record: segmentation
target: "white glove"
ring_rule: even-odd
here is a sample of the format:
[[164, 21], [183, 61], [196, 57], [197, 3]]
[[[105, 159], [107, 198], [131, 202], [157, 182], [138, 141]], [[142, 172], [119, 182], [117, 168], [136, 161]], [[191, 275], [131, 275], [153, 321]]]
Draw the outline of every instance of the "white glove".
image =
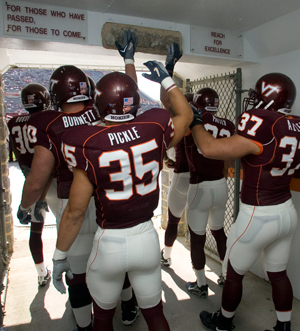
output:
[[46, 212], [49, 212], [48, 206], [46, 201], [38, 200], [35, 205], [34, 212], [34, 216], [38, 222], [44, 222], [46, 216]]
[[66, 288], [62, 279], [62, 276], [65, 271], [67, 273], [66, 274], [69, 279], [73, 279], [74, 277], [69, 264], [67, 260], [67, 257], [60, 259], [56, 259], [59, 255], [64, 256], [66, 255], [66, 252], [63, 252], [57, 249], [56, 249], [54, 253], [53, 261], [53, 265], [52, 278], [54, 287], [62, 294], [66, 293]]
[[17, 211], [17, 216], [21, 224], [28, 224], [31, 220], [31, 208], [26, 209], [19, 205], [18, 212]]

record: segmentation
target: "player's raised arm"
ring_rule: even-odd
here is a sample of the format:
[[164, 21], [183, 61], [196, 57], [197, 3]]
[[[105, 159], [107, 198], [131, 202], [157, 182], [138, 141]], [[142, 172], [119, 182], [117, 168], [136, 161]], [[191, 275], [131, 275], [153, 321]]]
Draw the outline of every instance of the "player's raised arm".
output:
[[123, 46], [120, 45], [118, 41], [115, 41], [115, 44], [121, 56], [123, 57], [125, 65], [125, 70], [126, 74], [127, 74], [137, 82], [137, 77], [134, 62], [134, 58], [135, 50], [137, 43], [137, 37], [136, 37], [134, 32], [129, 30], [124, 30]]
[[[172, 76], [173, 78], [174, 67], [176, 63], [182, 56], [182, 52], [179, 47], [180, 46], [176, 43], [172, 43], [169, 47], [166, 59], [165, 66], [171, 78]], [[164, 106], [169, 112], [171, 117], [175, 116], [174, 112], [172, 108], [170, 100], [168, 94], [162, 86], [161, 87], [160, 95], [161, 101]]]
[[151, 73], [149, 74], [144, 73], [143, 76], [148, 79], [161, 84], [162, 86], [168, 94], [172, 108], [175, 114], [173, 118], [174, 127], [175, 129], [174, 136], [168, 148], [175, 146], [183, 137], [188, 130], [189, 126], [193, 119], [193, 113], [185, 97], [177, 87], [173, 80], [170, 76], [167, 70], [162, 63], [155, 61], [149, 61], [143, 64], [147, 66]]

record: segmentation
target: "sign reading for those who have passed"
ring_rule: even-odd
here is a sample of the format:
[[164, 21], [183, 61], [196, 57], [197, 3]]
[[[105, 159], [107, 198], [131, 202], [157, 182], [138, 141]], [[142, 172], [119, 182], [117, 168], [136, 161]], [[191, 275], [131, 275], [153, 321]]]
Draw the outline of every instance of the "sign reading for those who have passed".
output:
[[3, 12], [4, 34], [16, 37], [22, 37], [32, 39], [45, 39], [52, 41], [78, 43], [87, 44], [87, 16], [86, 11], [71, 9], [67, 9], [63, 7], [56, 7], [30, 3], [11, 1], [3, 2]]

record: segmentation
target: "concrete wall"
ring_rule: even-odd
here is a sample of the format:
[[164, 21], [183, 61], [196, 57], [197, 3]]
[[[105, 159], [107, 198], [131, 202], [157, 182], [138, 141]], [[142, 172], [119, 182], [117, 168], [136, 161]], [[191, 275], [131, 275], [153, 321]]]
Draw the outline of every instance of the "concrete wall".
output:
[[[2, 174], [0, 189], [2, 190], [1, 197], [4, 201], [0, 201], [1, 208], [1, 240], [8, 243], [8, 246], [2, 246], [1, 250], [4, 255], [1, 257], [6, 258], [6, 253], [12, 253], [13, 249], [14, 236], [13, 235], [13, 225], [10, 206], [11, 201], [10, 184], [9, 176], [8, 159], [8, 151], [7, 147], [8, 129], [6, 125], [5, 112], [4, 98], [3, 85], [2, 74], [0, 70], [0, 158], [1, 176]], [[5, 223], [5, 229], [3, 226], [2, 228], [3, 222]], [[5, 249], [8, 248], [8, 251]], [[0, 277], [1, 280], [1, 274]]]

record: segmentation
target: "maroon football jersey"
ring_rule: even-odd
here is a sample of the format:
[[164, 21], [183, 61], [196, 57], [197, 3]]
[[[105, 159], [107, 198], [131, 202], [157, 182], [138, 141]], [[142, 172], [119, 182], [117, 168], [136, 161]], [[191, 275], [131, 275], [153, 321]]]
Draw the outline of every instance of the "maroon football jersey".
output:
[[280, 204], [291, 198], [290, 183], [296, 169], [300, 168], [300, 151], [299, 147], [300, 135], [300, 117], [296, 116], [286, 116], [280, 113], [262, 109], [252, 109], [241, 114], [238, 120], [238, 134], [254, 141], [261, 147], [261, 153], [257, 155], [250, 154], [242, 158], [243, 174], [243, 180], [241, 194], [241, 201], [246, 204], [263, 206]]
[[73, 178], [72, 169], [70, 169], [64, 160], [61, 150], [61, 137], [65, 131], [76, 126], [80, 126], [95, 122], [99, 120], [98, 112], [92, 107], [92, 101], [82, 110], [75, 113], [67, 113], [49, 110], [34, 114], [30, 119], [28, 123], [28, 136], [30, 141], [36, 145], [43, 146], [52, 152], [55, 158], [55, 175], [57, 178], [57, 193], [59, 198], [68, 199], [71, 185]]
[[95, 186], [95, 196], [97, 212], [97, 224], [103, 228], [124, 228], [131, 227], [151, 219], [154, 211], [158, 204], [159, 194], [158, 176], [163, 164], [163, 158], [167, 148], [174, 134], [173, 123], [168, 113], [165, 109], [154, 108], [142, 114], [126, 124], [105, 127], [97, 126], [80, 127], [69, 130], [63, 136], [63, 149], [66, 161], [72, 166], [85, 171], [90, 181]]
[[29, 118], [33, 115], [27, 114], [29, 115], [22, 115], [11, 118], [7, 124], [9, 129], [10, 135], [10, 140], [12, 141], [13, 149], [19, 164], [22, 170], [23, 165], [30, 168], [32, 162], [34, 150], [34, 146], [29, 142], [27, 135], [27, 125]]
[[[224, 167], [224, 161], [220, 160], [215, 160], [204, 157], [201, 152], [197, 147], [194, 141], [192, 134], [190, 134], [184, 138], [185, 142], [186, 153], [188, 161], [190, 173], [190, 183], [195, 184], [199, 183], [203, 181], [209, 181], [216, 180], [220, 179], [224, 177], [223, 171]], [[233, 123], [230, 120], [221, 118], [215, 116], [211, 113], [207, 111], [203, 110], [202, 120], [204, 125], [205, 129], [209, 132], [216, 138], [222, 138], [231, 136], [234, 133], [235, 127]]]
[[186, 155], [184, 141], [184, 139], [183, 139], [174, 147], [175, 151], [175, 156], [174, 173], [178, 173], [187, 172], [189, 171], [188, 161]]

